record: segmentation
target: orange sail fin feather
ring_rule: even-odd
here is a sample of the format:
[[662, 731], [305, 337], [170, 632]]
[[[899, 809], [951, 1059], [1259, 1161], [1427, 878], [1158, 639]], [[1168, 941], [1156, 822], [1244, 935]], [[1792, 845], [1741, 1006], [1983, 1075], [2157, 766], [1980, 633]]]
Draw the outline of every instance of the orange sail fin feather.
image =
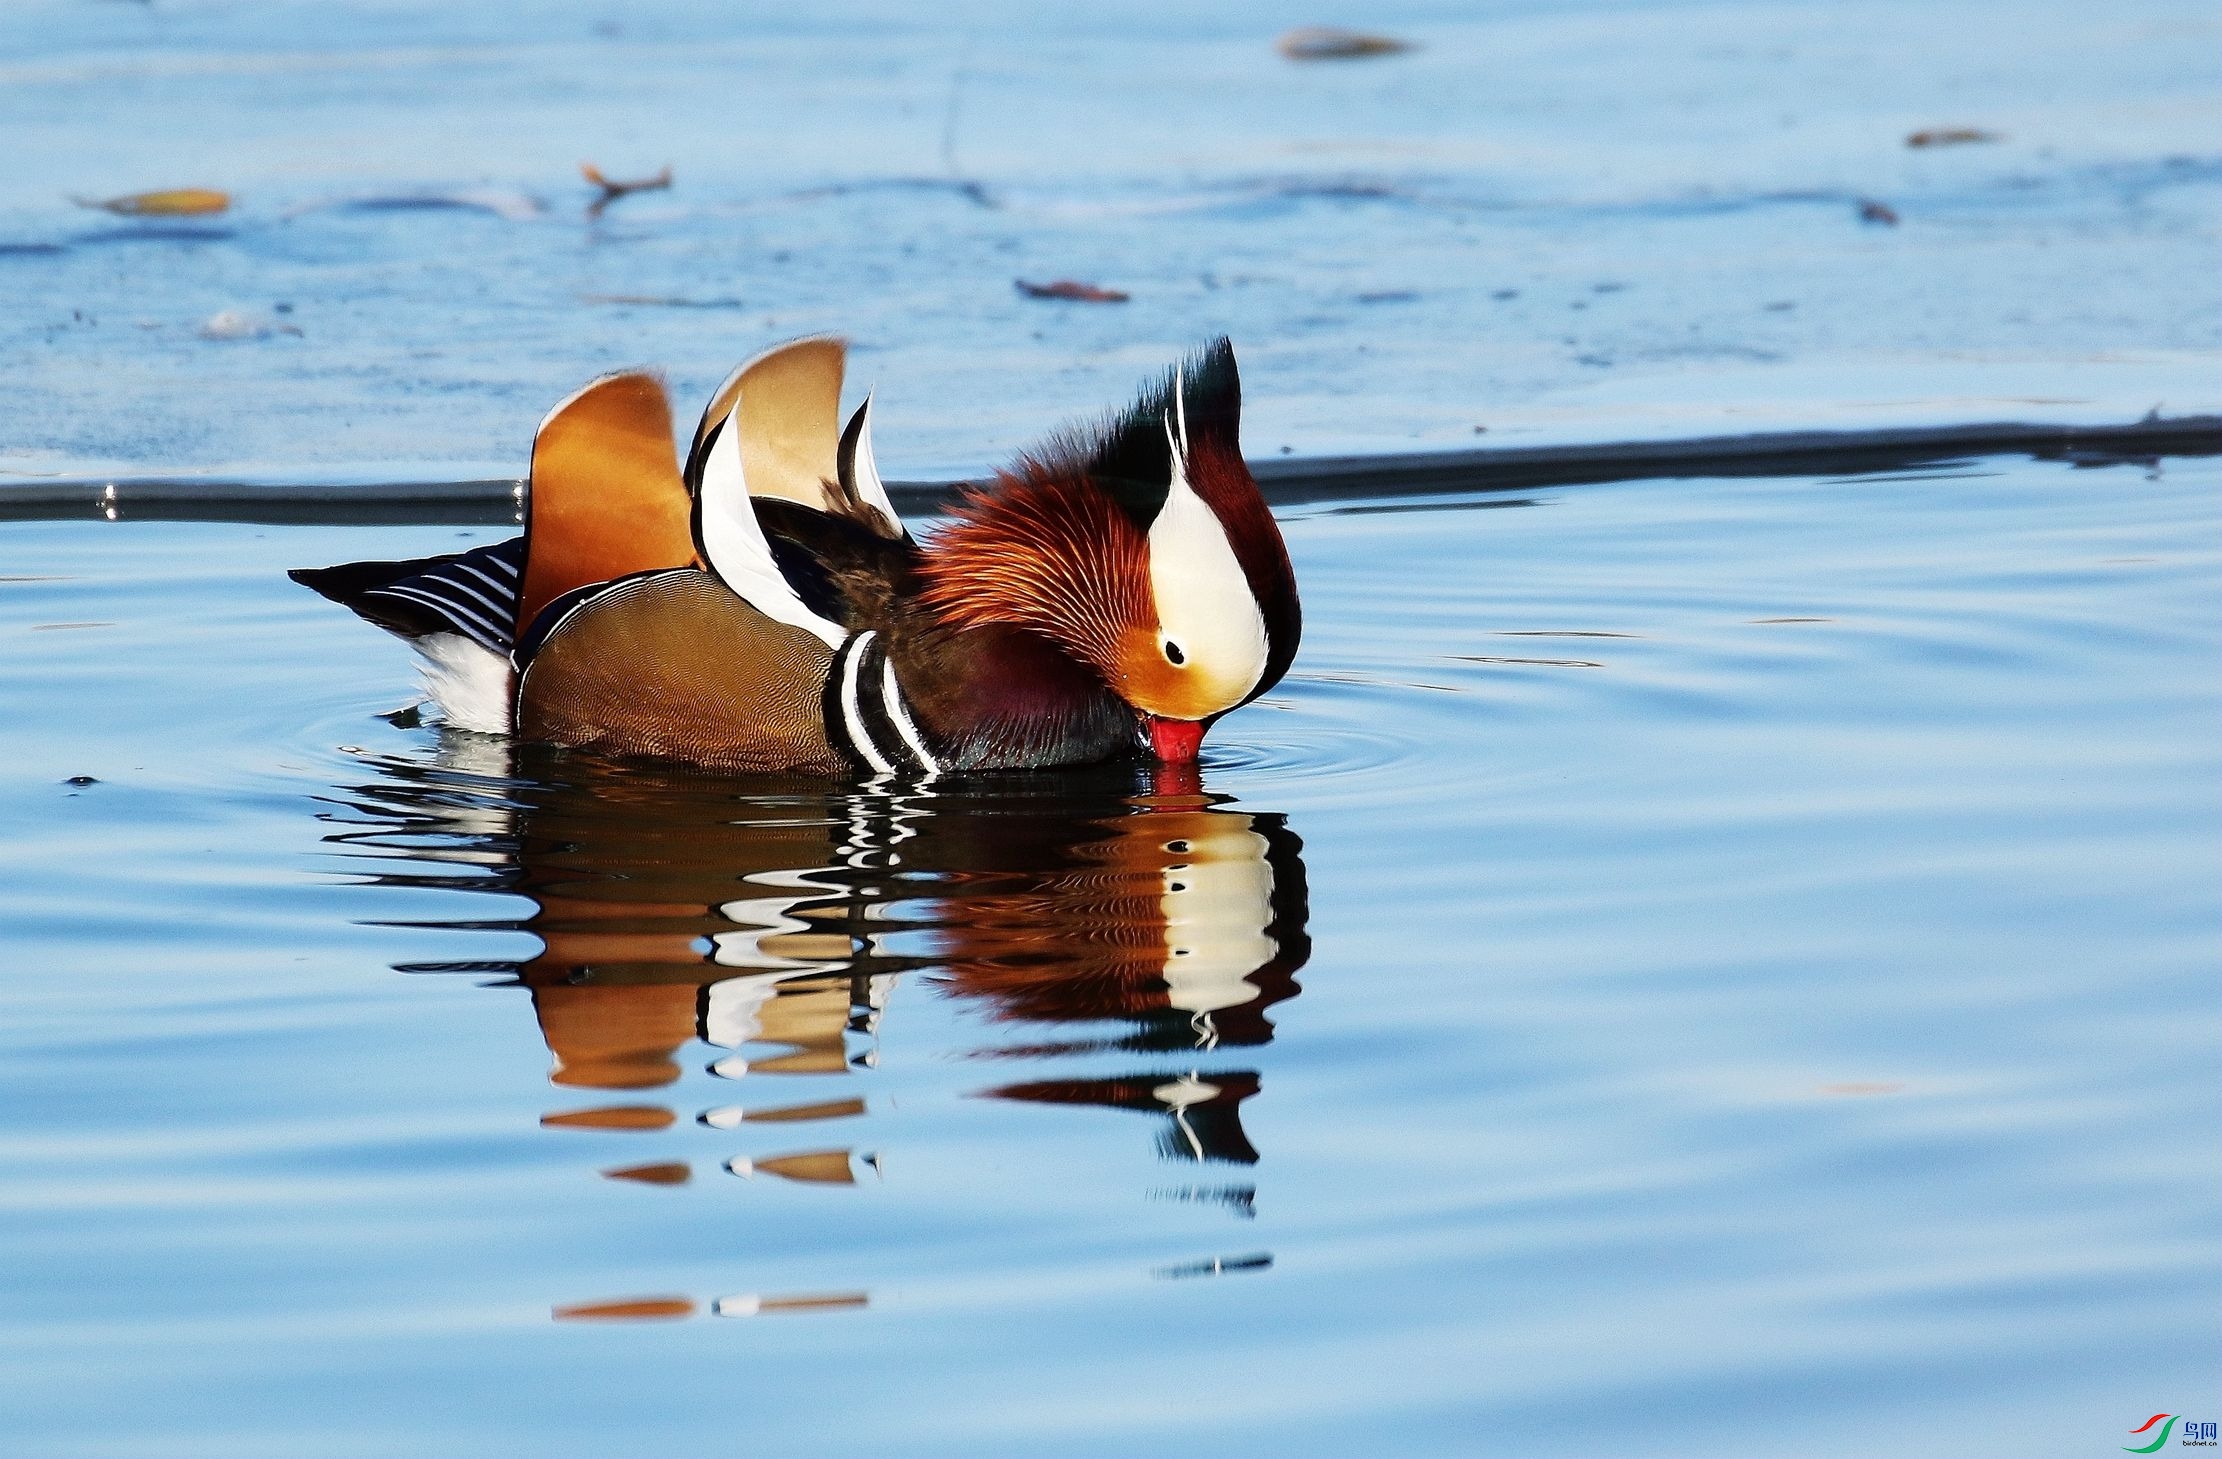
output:
[[690, 502], [677, 463], [669, 403], [660, 380], [644, 371], [628, 371], [601, 377], [558, 406], [543, 422], [534, 440], [526, 522], [527, 558], [515, 625], [519, 638], [548, 603], [576, 589], [640, 572], [693, 564], [696, 555], [689, 524]]
[[741, 466], [751, 495], [779, 497], [822, 510], [830, 506], [826, 486], [839, 480], [837, 453], [843, 430], [838, 408], [844, 375], [845, 345], [838, 337], [826, 336], [799, 340], [759, 355], [733, 372], [713, 396], [694, 437], [689, 463], [689, 482], [699, 482], [710, 433], [740, 402]]

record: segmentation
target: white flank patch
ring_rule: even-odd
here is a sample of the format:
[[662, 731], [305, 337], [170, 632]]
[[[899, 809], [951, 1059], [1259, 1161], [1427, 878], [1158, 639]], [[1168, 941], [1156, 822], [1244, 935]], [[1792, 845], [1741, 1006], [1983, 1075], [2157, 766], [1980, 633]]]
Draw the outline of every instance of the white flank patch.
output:
[[1268, 657], [1267, 633], [1257, 602], [1218, 517], [1187, 482], [1184, 441], [1166, 421], [1173, 463], [1167, 498], [1148, 533], [1152, 591], [1165, 644], [1176, 645], [1198, 687], [1222, 710], [1240, 702], [1260, 679]]
[[732, 591], [770, 618], [808, 631], [832, 648], [841, 647], [847, 632], [814, 612], [801, 600], [779, 570], [755, 512], [743, 469], [739, 442], [740, 402], [737, 398], [708, 455], [699, 489], [703, 548], [715, 573]]
[[421, 657], [420, 676], [425, 689], [448, 726], [477, 733], [507, 735], [512, 728], [513, 674], [509, 660], [459, 633], [428, 634], [412, 642]]

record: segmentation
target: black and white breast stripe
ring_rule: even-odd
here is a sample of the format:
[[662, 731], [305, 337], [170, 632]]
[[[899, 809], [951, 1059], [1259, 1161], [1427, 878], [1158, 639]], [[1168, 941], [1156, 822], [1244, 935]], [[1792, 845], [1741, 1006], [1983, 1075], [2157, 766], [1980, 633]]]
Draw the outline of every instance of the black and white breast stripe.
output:
[[865, 631], [849, 637], [837, 651], [823, 697], [824, 719], [828, 741], [856, 767], [877, 776], [901, 773], [938, 774], [942, 767], [905, 703], [894, 670], [875, 631]]
[[419, 573], [369, 589], [361, 595], [366, 599], [385, 598], [414, 606], [433, 615], [443, 625], [498, 654], [506, 655], [512, 647], [526, 545], [521, 537], [437, 561]]

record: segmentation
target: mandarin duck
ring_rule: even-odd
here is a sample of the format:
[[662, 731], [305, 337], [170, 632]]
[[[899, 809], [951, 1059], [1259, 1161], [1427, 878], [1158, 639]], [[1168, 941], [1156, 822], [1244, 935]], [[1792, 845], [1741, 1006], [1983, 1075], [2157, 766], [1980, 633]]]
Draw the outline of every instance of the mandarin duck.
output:
[[1209, 724], [1277, 684], [1297, 650], [1301, 609], [1279, 530], [1239, 450], [1240, 386], [1232, 347], [1222, 338], [1144, 390], [1131, 408], [1096, 425], [1059, 432], [983, 485], [965, 487], [947, 520], [920, 539], [903, 527], [874, 463], [869, 396], [841, 426], [842, 341], [813, 337], [780, 346], [738, 368], [712, 397], [681, 466], [662, 383], [638, 370], [599, 378], [554, 408], [534, 436], [522, 537], [448, 556], [294, 571], [293, 578], [412, 642], [424, 657], [426, 687], [451, 726], [568, 747], [679, 760], [719, 769], [883, 776], [1089, 764], [1145, 748], [1170, 765], [1192, 765]]

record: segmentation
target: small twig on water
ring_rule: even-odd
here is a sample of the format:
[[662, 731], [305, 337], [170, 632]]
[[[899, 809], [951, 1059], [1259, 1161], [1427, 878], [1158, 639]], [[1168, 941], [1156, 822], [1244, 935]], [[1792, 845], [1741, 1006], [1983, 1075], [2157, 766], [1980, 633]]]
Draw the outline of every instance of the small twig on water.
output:
[[582, 162], [579, 167], [583, 177], [591, 185], [600, 190], [597, 198], [589, 204], [587, 211], [590, 216], [597, 216], [618, 198], [637, 192], [668, 189], [672, 185], [673, 170], [668, 164], [652, 177], [629, 180], [616, 180], [608, 178], [592, 163]]

